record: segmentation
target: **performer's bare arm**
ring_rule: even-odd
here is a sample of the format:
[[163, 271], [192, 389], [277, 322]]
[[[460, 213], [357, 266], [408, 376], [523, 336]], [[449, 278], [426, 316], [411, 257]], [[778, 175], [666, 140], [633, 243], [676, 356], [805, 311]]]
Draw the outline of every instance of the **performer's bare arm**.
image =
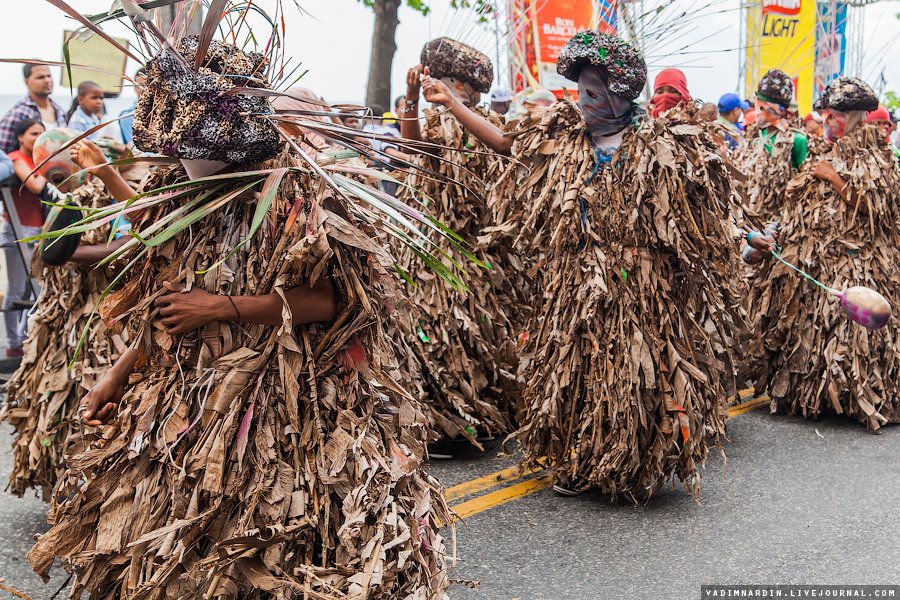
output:
[[71, 262], [80, 264], [91, 265], [98, 263], [104, 259], [116, 250], [120, 248], [132, 238], [124, 236], [108, 244], [103, 243], [92, 245], [80, 245], [69, 260]]
[[868, 214], [868, 208], [867, 204], [858, 202], [858, 195], [855, 189], [853, 189], [848, 184], [835, 170], [832, 164], [827, 160], [821, 160], [816, 166], [813, 171], [813, 175], [818, 178], [831, 184], [834, 189], [840, 196], [844, 202], [854, 209], [858, 207], [860, 213], [864, 214]]
[[[277, 293], [260, 296], [217, 296], [196, 288], [187, 293], [182, 293], [183, 285], [164, 282], [165, 287], [173, 292], [156, 300], [156, 305], [160, 307], [161, 322], [168, 327], [170, 333], [177, 334], [201, 327], [213, 321], [226, 320], [275, 326], [281, 324], [283, 301]], [[96, 426], [104, 424], [115, 415], [119, 403], [124, 395], [125, 387], [138, 359], [138, 350], [130, 349], [125, 352], [114, 365], [81, 401], [81, 417], [85, 425]], [[299, 286], [286, 291], [285, 296], [290, 307], [293, 325], [334, 320], [337, 308], [336, 292], [333, 282], [326, 278], [320, 278], [313, 286]]]
[[510, 155], [513, 144], [512, 138], [505, 137], [502, 130], [471, 110], [453, 95], [443, 82], [430, 76], [427, 66], [422, 74], [422, 91], [425, 99], [432, 103], [441, 104], [449, 110], [469, 132], [490, 148], [499, 154]]
[[423, 141], [420, 125], [417, 118], [418, 114], [418, 106], [420, 87], [421, 87], [420, 80], [422, 69], [421, 65], [417, 65], [408, 71], [407, 78], [407, 89], [406, 94], [399, 110], [401, 136], [407, 140], [418, 141]]
[[83, 169], [93, 169], [90, 173], [100, 178], [115, 201], [121, 203], [126, 202], [137, 194], [120, 174], [108, 164], [106, 157], [97, 145], [84, 139], [73, 145], [70, 149], [71, 159]]

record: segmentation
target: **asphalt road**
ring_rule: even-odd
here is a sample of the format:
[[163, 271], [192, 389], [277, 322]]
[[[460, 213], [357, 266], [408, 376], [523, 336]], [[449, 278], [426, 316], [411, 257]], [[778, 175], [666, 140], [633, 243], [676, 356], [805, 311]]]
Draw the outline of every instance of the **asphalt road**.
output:
[[[900, 584], [900, 522], [897, 517], [900, 500], [900, 428], [890, 426], [876, 436], [855, 423], [839, 419], [812, 422], [768, 415], [764, 408], [734, 417], [728, 425], [727, 463], [714, 451], [703, 473], [701, 496], [696, 501], [682, 489], [667, 488], [646, 505], [614, 504], [595, 492], [568, 499], [545, 489], [473, 515], [457, 526], [458, 565], [450, 572], [453, 579], [480, 581], [474, 590], [456, 584], [449, 590], [452, 600], [656, 599], [698, 599], [701, 584]], [[45, 530], [45, 505], [37, 498], [19, 499], [0, 492], [0, 579], [35, 599], [49, 597], [66, 579], [58, 567], [47, 587], [31, 571], [25, 556], [33, 534]], [[460, 446], [451, 461], [435, 462], [430, 469], [450, 487], [515, 465], [515, 460], [500, 456], [500, 445], [494, 442], [482, 453]], [[0, 426], [0, 482], [5, 482], [10, 470], [9, 426]], [[0, 600], [13, 597], [0, 591]]]

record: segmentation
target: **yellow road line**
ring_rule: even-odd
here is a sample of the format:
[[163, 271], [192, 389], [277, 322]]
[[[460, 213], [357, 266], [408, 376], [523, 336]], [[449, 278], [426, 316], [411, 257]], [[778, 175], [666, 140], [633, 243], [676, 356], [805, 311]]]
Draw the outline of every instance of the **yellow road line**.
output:
[[448, 503], [472, 494], [477, 493], [506, 482], [515, 480], [539, 471], [544, 469], [532, 469], [524, 471], [520, 471], [518, 467], [513, 467], [501, 471], [448, 488], [445, 493], [445, 497]]
[[463, 519], [515, 499], [520, 498], [548, 487], [552, 484], [552, 474], [541, 477], [524, 481], [471, 500], [450, 507], [456, 515], [456, 519]]
[[729, 417], [733, 417], [750, 411], [765, 405], [770, 404], [771, 398], [766, 395], [749, 401], [730, 408], [729, 409]]
[[[527, 480], [461, 503], [451, 507], [458, 517], [463, 519], [467, 517], [546, 488], [552, 484], [552, 475], [546, 475], [541, 477]], [[449, 502], [486, 490], [501, 484], [519, 479], [544, 470], [539, 468], [522, 471], [517, 467], [513, 467], [448, 488], [445, 493], [445, 498]], [[729, 417], [740, 415], [770, 403], [769, 396], [758, 397], [729, 408]], [[739, 391], [738, 397], [742, 399], [752, 396], [753, 388]]]

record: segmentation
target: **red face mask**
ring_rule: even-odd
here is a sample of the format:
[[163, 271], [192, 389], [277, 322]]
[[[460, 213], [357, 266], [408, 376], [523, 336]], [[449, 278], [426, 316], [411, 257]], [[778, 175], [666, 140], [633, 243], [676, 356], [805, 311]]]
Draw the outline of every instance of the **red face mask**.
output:
[[684, 101], [680, 94], [672, 93], [661, 93], [654, 96], [651, 102], [652, 106], [651, 115], [653, 118], [657, 118], [665, 112], [677, 106]]

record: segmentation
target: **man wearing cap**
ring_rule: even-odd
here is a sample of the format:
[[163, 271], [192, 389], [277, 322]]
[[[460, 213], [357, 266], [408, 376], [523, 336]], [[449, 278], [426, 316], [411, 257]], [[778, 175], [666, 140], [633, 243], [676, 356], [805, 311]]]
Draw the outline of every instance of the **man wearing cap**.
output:
[[512, 104], [512, 92], [507, 88], [499, 88], [491, 94], [490, 101], [490, 109], [505, 118], [507, 118]]
[[742, 101], [736, 94], [730, 93], [722, 96], [719, 101], [718, 106], [718, 117], [717, 122], [721, 124], [725, 130], [725, 141], [730, 150], [735, 150], [738, 146], [738, 140], [742, 135], [737, 125], [745, 110], [749, 110], [749, 103]]

